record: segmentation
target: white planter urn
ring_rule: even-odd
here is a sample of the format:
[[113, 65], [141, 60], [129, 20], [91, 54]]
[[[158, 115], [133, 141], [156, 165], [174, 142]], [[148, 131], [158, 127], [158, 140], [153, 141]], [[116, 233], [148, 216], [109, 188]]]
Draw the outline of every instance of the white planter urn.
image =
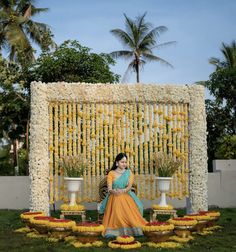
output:
[[161, 199], [159, 204], [157, 205], [164, 207], [168, 207], [168, 205], [166, 201], [166, 193], [169, 191], [170, 187], [170, 183], [173, 178], [171, 177], [155, 177], [156, 180], [157, 178], [158, 184], [158, 189], [161, 193]]
[[76, 205], [76, 196], [77, 192], [81, 189], [81, 187], [83, 179], [82, 177], [64, 177], [65, 183], [66, 181], [68, 191], [70, 194], [70, 201], [69, 205], [72, 206]]

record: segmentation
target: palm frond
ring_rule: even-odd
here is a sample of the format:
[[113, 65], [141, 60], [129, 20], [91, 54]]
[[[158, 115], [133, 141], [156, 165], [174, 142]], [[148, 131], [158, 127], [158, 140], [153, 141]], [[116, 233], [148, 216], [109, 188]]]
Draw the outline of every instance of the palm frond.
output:
[[155, 49], [159, 49], [166, 46], [173, 45], [177, 44], [177, 41], [170, 41], [168, 42], [162, 43], [155, 46], [151, 48], [152, 50]]
[[133, 57], [133, 52], [131, 51], [127, 51], [123, 50], [121, 51], [115, 51], [111, 53], [110, 52], [111, 57], [112, 57], [116, 59], [122, 57], [126, 59], [131, 59], [129, 58]]
[[173, 68], [173, 65], [168, 62], [165, 60], [159, 57], [152, 54], [143, 53], [143, 58], [148, 61], [155, 61], [160, 62], [160, 63], [170, 67]]
[[128, 33], [127, 33], [121, 29], [114, 29], [110, 31], [113, 35], [119, 39], [124, 46], [127, 46], [131, 48], [134, 48], [134, 44], [132, 39], [129, 35]]
[[151, 30], [148, 34], [146, 34], [140, 42], [139, 46], [143, 48], [153, 46], [157, 45], [156, 44], [156, 37], [160, 35], [163, 32], [167, 30], [168, 29], [164, 26], [158, 26], [160, 27], [156, 27]]

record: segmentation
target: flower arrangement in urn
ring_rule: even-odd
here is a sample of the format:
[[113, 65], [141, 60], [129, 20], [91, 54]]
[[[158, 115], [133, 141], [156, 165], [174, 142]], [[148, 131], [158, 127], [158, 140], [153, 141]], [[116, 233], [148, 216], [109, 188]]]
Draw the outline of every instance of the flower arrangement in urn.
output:
[[62, 168], [64, 172], [64, 179], [67, 183], [67, 188], [70, 193], [70, 201], [69, 206], [75, 206], [76, 204], [76, 193], [80, 190], [84, 172], [86, 172], [86, 171], [90, 164], [81, 153], [80, 155], [72, 156], [63, 156], [59, 162], [59, 163]]
[[182, 164], [182, 160], [175, 160], [171, 155], [164, 152], [158, 152], [154, 157], [153, 161], [155, 170], [155, 174], [159, 177], [172, 177], [177, 170], [181, 165]]
[[63, 168], [65, 178], [66, 177], [82, 177], [87, 168], [89, 164], [89, 163], [84, 157], [81, 153], [80, 155], [72, 156], [62, 156], [60, 162], [59, 162], [61, 167]]
[[161, 200], [158, 206], [163, 210], [164, 209], [168, 210], [169, 207], [166, 201], [166, 192], [168, 192], [170, 188], [170, 182], [172, 179], [172, 177], [177, 170], [181, 165], [182, 164], [182, 160], [175, 160], [175, 158], [171, 156], [171, 155], [164, 152], [157, 152], [153, 160], [156, 177], [154, 178], [158, 180], [158, 188], [161, 193]]

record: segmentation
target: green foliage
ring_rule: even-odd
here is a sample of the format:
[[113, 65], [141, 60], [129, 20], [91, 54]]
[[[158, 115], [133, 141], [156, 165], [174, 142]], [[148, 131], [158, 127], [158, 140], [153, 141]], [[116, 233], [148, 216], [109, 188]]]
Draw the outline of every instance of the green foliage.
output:
[[110, 69], [110, 65], [114, 65], [115, 61], [108, 55], [103, 53], [100, 54], [92, 53], [90, 49], [79, 44], [79, 42], [75, 40], [68, 40], [62, 44], [53, 52], [46, 52], [42, 54], [37, 60], [30, 70], [30, 76], [31, 80], [46, 82], [56, 82], [60, 81], [71, 82], [103, 83], [111, 83], [118, 82], [119, 76], [112, 73]]
[[79, 155], [75, 156], [66, 156], [62, 157], [59, 163], [59, 165], [63, 168], [64, 172], [64, 176], [69, 177], [82, 177], [84, 173], [87, 169], [89, 165], [89, 162], [82, 156], [84, 155]]
[[163, 152], [159, 152], [155, 154], [154, 157], [153, 164], [154, 162], [155, 171], [156, 175], [160, 177], [172, 177], [182, 163], [182, 161], [180, 160], [174, 160], [174, 158], [169, 154]]
[[13, 162], [13, 160], [11, 156], [10, 155], [10, 145], [5, 145], [0, 148], [0, 176], [11, 176], [15, 175], [14, 167]]
[[33, 0], [21, 0], [15, 1], [9, 0], [0, 1], [0, 49], [6, 49], [10, 50], [10, 59], [18, 62], [24, 67], [35, 60], [34, 55], [35, 50], [32, 46], [32, 42], [33, 43], [37, 44], [43, 51], [54, 45], [49, 27], [43, 23], [35, 22], [32, 17], [34, 17], [38, 14], [44, 12], [48, 10], [47, 8], [38, 8], [34, 5]]
[[217, 150], [216, 151], [215, 155], [217, 159], [236, 159], [236, 135], [232, 135], [234, 136], [225, 136], [218, 140]]
[[208, 81], [203, 84], [209, 89], [211, 95], [215, 96], [215, 100], [206, 100], [207, 123], [208, 137], [207, 135], [208, 151], [208, 158], [209, 170], [212, 171], [212, 160], [217, 158], [222, 157], [226, 158], [232, 156], [232, 152], [227, 154], [227, 147], [226, 142], [222, 139], [232, 136], [236, 134], [236, 43], [233, 41], [231, 45], [227, 45], [223, 44], [221, 51], [224, 57], [223, 60], [215, 58], [210, 58], [210, 63], [216, 66], [216, 71], [211, 74]]
[[18, 161], [19, 163], [18, 162], [19, 170], [19, 175], [27, 175], [28, 173], [28, 150], [23, 148], [21, 148], [20, 150], [19, 148], [18, 155]]

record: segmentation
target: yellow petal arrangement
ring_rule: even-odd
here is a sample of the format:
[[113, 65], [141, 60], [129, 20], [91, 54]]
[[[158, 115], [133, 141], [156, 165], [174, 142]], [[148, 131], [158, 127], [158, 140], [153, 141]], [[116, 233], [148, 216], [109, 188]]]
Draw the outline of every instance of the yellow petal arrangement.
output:
[[[84, 202], [88, 202], [97, 201], [99, 197], [97, 189], [98, 181], [103, 178], [107, 167], [111, 167], [114, 157], [120, 152], [126, 152], [129, 162], [130, 169], [134, 171], [138, 184], [138, 197], [148, 199], [154, 199], [158, 197], [158, 193], [153, 183], [154, 172], [152, 159], [154, 154], [160, 151], [171, 152], [174, 158], [179, 158], [183, 160], [183, 164], [178, 170], [179, 176], [174, 176], [168, 196], [182, 199], [188, 195], [188, 173], [186, 172], [189, 168], [189, 156], [188, 143], [189, 139], [188, 124], [188, 112], [189, 108], [187, 103], [167, 104], [148, 103], [134, 102], [101, 104], [103, 103], [85, 103], [74, 101], [49, 101], [49, 155], [50, 159], [49, 166], [50, 171], [49, 174], [50, 192], [49, 196], [51, 204], [58, 200], [66, 201], [68, 195], [63, 176], [62, 167], [57, 163], [61, 156], [76, 155], [83, 152], [85, 158], [92, 161], [84, 175], [84, 193], [79, 192], [78, 199]], [[72, 211], [75, 209], [67, 209], [67, 206], [63, 206], [66, 211]], [[149, 164], [150, 159], [150, 169], [147, 168]], [[142, 146], [139, 142], [143, 142]]]
[[38, 225], [47, 225], [50, 219], [54, 219], [53, 217], [43, 216], [34, 216], [34, 217], [30, 219], [30, 223]]
[[153, 204], [152, 207], [154, 210], [173, 210], [173, 206], [171, 205], [166, 206], [162, 206], [155, 204]]
[[151, 242], [147, 242], [146, 245], [150, 247], [159, 248], [170, 248], [174, 249], [177, 248], [181, 248], [184, 246], [180, 243], [172, 242], [165, 242], [157, 243]]
[[132, 236], [119, 236], [115, 239], [120, 243], [130, 243], [134, 241], [134, 237]]
[[166, 231], [170, 231], [174, 229], [174, 225], [170, 223], [166, 222], [151, 222], [146, 225], [142, 227], [143, 231], [145, 232], [149, 232]]
[[[104, 246], [104, 242], [97, 240], [90, 240], [84, 242], [77, 236], [71, 236], [72, 232], [84, 233], [84, 235], [91, 233], [98, 233], [99, 236], [103, 230], [104, 232], [104, 226], [100, 224], [91, 222], [86, 222], [76, 223], [75, 221], [62, 219], [57, 219], [46, 215], [42, 212], [25, 212], [20, 215], [21, 219], [26, 220], [33, 224], [36, 230], [25, 227], [15, 230], [15, 232], [19, 232], [26, 233], [26, 236], [30, 238], [43, 238], [50, 242], [56, 242], [63, 240], [69, 243], [76, 248], [91, 247], [99, 247]], [[194, 239], [192, 235], [185, 236], [181, 236], [177, 233], [178, 236], [174, 235], [167, 238], [169, 240], [152, 240], [141, 244], [139, 241], [135, 241], [134, 237], [129, 235], [119, 236], [114, 240], [108, 242], [108, 247], [112, 248], [129, 249], [135, 249], [139, 248], [143, 245], [156, 248], [182, 248], [184, 244]], [[150, 222], [142, 228], [146, 236], [145, 232], [162, 232], [174, 230], [180, 226], [187, 228], [197, 225], [198, 221], [207, 220], [205, 216], [211, 220], [211, 217], [219, 217], [221, 213], [214, 211], [202, 211], [197, 214], [187, 215], [183, 217], [179, 217], [168, 220], [168, 222], [157, 222], [159, 221]], [[215, 230], [222, 228], [221, 226], [215, 226], [217, 225], [205, 228], [199, 232], [192, 232], [192, 234], [205, 235], [210, 235]], [[41, 231], [36, 228], [37, 225], [42, 225], [46, 226], [48, 231], [45, 233], [38, 233]], [[67, 230], [67, 234], [61, 234], [61, 236], [57, 234], [53, 235], [53, 230], [62, 232]]]
[[36, 216], [45, 216], [45, 213], [43, 212], [24, 212], [26, 213], [22, 213], [20, 216], [21, 219], [24, 220], [28, 220]]
[[85, 207], [84, 206], [79, 204], [80, 205], [75, 205], [71, 206], [68, 204], [62, 204], [60, 207], [61, 210], [64, 211], [81, 211], [85, 210]]
[[173, 236], [169, 238], [170, 240], [181, 243], [185, 243], [189, 242], [189, 241], [194, 239], [193, 236], [189, 235], [191, 236], [189, 236], [185, 238], [177, 236]]
[[108, 244], [109, 247], [112, 248], [117, 249], [115, 248], [126, 249], [134, 249], [139, 248], [141, 247], [141, 243], [137, 241], [134, 240], [134, 237], [130, 236], [119, 236], [115, 239], [117, 240], [110, 241]]
[[185, 215], [184, 218], [190, 218], [194, 219], [198, 221], [206, 220], [206, 221], [211, 219], [212, 218], [208, 215], [204, 214], [188, 214], [190, 215]]
[[176, 226], [193, 226], [197, 224], [197, 220], [196, 220], [192, 218], [183, 217], [185, 218], [178, 217], [180, 218], [175, 218], [168, 220], [168, 222]]
[[88, 247], [99, 247], [103, 246], [103, 242], [101, 241], [94, 241], [96, 242], [88, 243], [74, 242], [70, 243], [75, 247], [77, 248]]
[[91, 223], [90, 225], [85, 223], [79, 223], [75, 225], [72, 228], [73, 231], [76, 232], [102, 232], [104, 230], [104, 226], [103, 225], [95, 224], [92, 225]]
[[211, 217], [220, 217], [220, 212], [216, 211], [200, 211], [199, 213], [201, 214], [205, 214]]
[[75, 222], [70, 220], [59, 219], [55, 219], [53, 220], [49, 220], [47, 224], [49, 228], [72, 228], [75, 224]]

